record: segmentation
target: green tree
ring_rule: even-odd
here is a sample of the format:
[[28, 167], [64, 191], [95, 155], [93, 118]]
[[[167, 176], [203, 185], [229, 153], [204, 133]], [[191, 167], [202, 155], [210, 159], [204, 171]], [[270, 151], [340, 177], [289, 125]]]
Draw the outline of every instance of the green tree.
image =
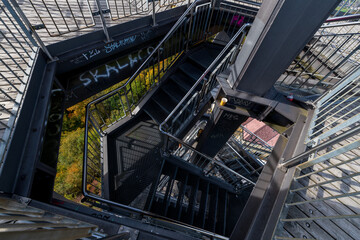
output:
[[73, 199], [81, 194], [82, 168], [83, 151], [84, 137], [84, 128], [78, 128], [77, 130], [63, 134], [60, 149], [58, 163], [57, 175], [55, 181], [55, 186], [54, 190], [58, 193], [68, 198]]

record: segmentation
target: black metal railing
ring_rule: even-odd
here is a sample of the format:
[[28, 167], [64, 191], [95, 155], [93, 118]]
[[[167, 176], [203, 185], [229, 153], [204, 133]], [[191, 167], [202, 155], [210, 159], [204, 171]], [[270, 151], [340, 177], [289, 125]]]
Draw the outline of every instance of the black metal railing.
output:
[[232, 138], [241, 145], [242, 149], [248, 153], [253, 159], [255, 159], [263, 164], [265, 164], [265, 163], [267, 159], [270, 155], [273, 149], [273, 147], [269, 145], [269, 144], [254, 133], [252, 132], [244, 126], [241, 125], [234, 134]]
[[[81, 1], [77, 0], [53, 0], [49, 1], [37, 0], [21, 1], [9, 0], [17, 10], [21, 12], [26, 19], [26, 26], [36, 34], [41, 35], [41, 40], [45, 43], [42, 47], [44, 51], [46, 44], [58, 42], [63, 40], [81, 35], [96, 30], [103, 30], [106, 41], [111, 41], [112, 37], [108, 30], [110, 26], [129, 21], [146, 16], [152, 16], [152, 25], [157, 25], [156, 14], [170, 9], [187, 5], [188, 6], [195, 0], [162, 0], [158, 1], [136, 0], [85, 0]], [[227, 2], [233, 3], [246, 9], [250, 7], [257, 11], [261, 4], [260, 0], [249, 1], [245, 0], [240, 1], [236, 0], [231, 0]]]
[[[333, 221], [347, 224], [346, 220], [360, 218], [359, 212], [353, 211], [344, 213], [341, 209], [359, 209], [359, 202], [355, 201], [359, 197], [360, 193], [357, 188], [358, 178], [360, 174], [358, 164], [360, 158], [359, 147], [360, 127], [359, 123], [360, 117], [360, 110], [359, 93], [354, 94], [354, 87], [357, 87], [360, 77], [360, 69], [358, 69], [340, 82], [329, 91], [321, 96], [315, 103], [313, 116], [309, 119], [310, 125], [305, 141], [308, 145], [307, 150], [281, 162], [280, 167], [288, 168], [289, 178], [287, 178], [289, 189], [286, 199], [283, 203], [281, 213], [278, 219], [277, 227], [273, 233], [276, 239], [282, 239], [285, 224], [294, 223], [319, 224], [327, 225]], [[333, 207], [332, 211], [325, 214], [321, 213], [304, 215], [300, 216], [292, 213], [314, 205], [326, 208]], [[314, 231], [310, 231], [314, 239], [321, 238], [321, 234]], [[347, 185], [346, 191], [342, 186]], [[346, 238], [345, 234], [339, 236]]]
[[26, 30], [26, 28], [19, 16], [9, 2], [4, 0], [0, 8], [0, 79], [0, 164], [0, 169], [5, 158], [6, 152], [11, 140], [21, 108], [34, 62], [38, 49], [38, 45], [34, 39]]
[[263, 165], [257, 163], [249, 160], [241, 154], [237, 145], [233, 138], [230, 138], [229, 140], [219, 152], [218, 151], [217, 157], [223, 161], [226, 165], [233, 169], [236, 169], [237, 172], [242, 172], [244, 177], [248, 177], [247, 178], [251, 177], [253, 180], [253, 176], [254, 176], [258, 177], [262, 171]]
[[85, 196], [90, 195], [103, 196], [102, 186], [103, 166], [103, 160], [102, 139], [106, 134], [105, 130], [109, 127], [127, 116], [131, 116], [134, 109], [142, 98], [158, 83], [163, 74], [177, 57], [183, 52], [185, 47], [183, 42], [180, 49], [176, 49], [170, 61], [164, 60], [159, 56], [165, 54], [165, 49], [170, 52], [169, 43], [176, 40], [174, 36], [178, 33], [179, 35], [186, 34], [182, 29], [183, 25], [189, 25], [185, 21], [189, 13], [196, 5], [195, 1], [184, 13], [180, 19], [175, 24], [169, 32], [158, 45], [142, 64], [138, 70], [128, 79], [124, 85], [112, 91], [89, 103], [86, 108], [85, 129], [84, 160], [83, 185], [83, 191]]
[[[102, 139], [106, 134], [106, 129], [127, 117], [130, 117], [137, 112], [136, 106], [145, 96], [150, 91], [160, 82], [162, 77], [174, 62], [192, 45], [213, 37], [214, 33], [210, 34], [209, 29], [218, 26], [215, 33], [223, 31], [233, 32], [233, 28], [240, 28], [237, 24], [231, 24], [232, 17], [240, 15], [239, 13], [229, 12], [225, 14], [226, 10], [222, 9], [215, 12], [210, 3], [197, 5], [198, 1], [194, 1], [189, 7], [169, 32], [146, 59], [135, 73], [120, 87], [89, 103], [86, 108], [85, 129], [84, 162], [84, 181], [83, 185], [84, 191], [90, 191], [94, 194], [101, 195], [103, 150], [102, 149]], [[210, 77], [202, 85], [201, 91], [194, 96], [193, 88], [187, 96], [192, 99], [187, 106], [192, 109], [198, 109], [202, 101], [216, 84], [216, 75], [228, 67], [230, 63], [239, 51], [239, 45], [233, 46], [235, 41], [243, 42], [244, 35], [251, 25], [245, 24], [236, 33], [225, 49], [216, 60], [217, 65], [213, 64], [195, 85], [198, 86], [211, 69]], [[190, 118], [184, 114], [174, 113], [170, 117], [179, 119]], [[209, 20], [211, 15], [216, 21]], [[213, 24], [203, 24], [207, 21]], [[179, 104], [175, 110], [179, 110]], [[173, 121], [173, 129], [176, 121]], [[185, 103], [184, 99], [181, 104]], [[230, 51], [227, 50], [232, 47]]]
[[245, 24], [240, 28], [215, 59], [178, 104], [165, 120], [161, 123], [159, 129], [167, 137], [165, 141], [165, 149], [170, 155], [175, 151], [171, 151], [172, 146], [180, 146], [181, 150], [175, 150], [176, 154], [182, 153], [181, 158], [203, 169], [206, 175], [216, 176], [233, 185], [236, 190], [240, 189], [239, 184], [247, 183], [254, 184], [253, 182], [225, 165], [221, 160], [210, 157], [200, 152], [184, 141], [176, 136], [186, 125], [189, 121], [191, 121], [195, 113], [200, 109], [202, 104], [207, 102], [210, 93], [216, 85], [216, 76], [229, 67], [241, 47], [244, 38], [251, 24]]
[[175, 142], [179, 146], [176, 150], [171, 152], [170, 154], [178, 158], [179, 161], [185, 161], [194, 165], [202, 170], [205, 176], [209, 176], [217, 178], [233, 186], [235, 192], [239, 192], [246, 187], [256, 185], [253, 181], [246, 176], [242, 175], [236, 171], [229, 167], [217, 156], [213, 158], [206, 155], [197, 150], [188, 143], [180, 139], [173, 136], [170, 141], [173, 143]]
[[[230, 46], [232, 47], [236, 39], [242, 38], [245, 29], [248, 29], [250, 25], [246, 24], [242, 27], [245, 21], [250, 21], [253, 19], [248, 17], [242, 22], [238, 24], [231, 23], [233, 19], [241, 15], [241, 12], [232, 11], [215, 7], [209, 2], [199, 4], [199, 0], [192, 3], [175, 24], [169, 32], [154, 49], [133, 75], [120, 87], [108, 93], [89, 103], [86, 108], [85, 127], [84, 160], [83, 179], [82, 190], [85, 197], [97, 201], [107, 204], [114, 205], [128, 211], [141, 214], [159, 219], [165, 219], [170, 222], [188, 229], [193, 229], [207, 236], [222, 238], [222, 236], [196, 228], [132, 207], [111, 201], [104, 198], [103, 183], [103, 148], [102, 144], [103, 137], [107, 134], [106, 130], [126, 117], [131, 117], [138, 111], [137, 106], [152, 89], [162, 82], [162, 78], [181, 55], [194, 45], [204, 41], [211, 41], [218, 33], [223, 31], [230, 34], [235, 33], [235, 35], [230, 43], [217, 59], [219, 63], [226, 55]], [[237, 173], [230, 169], [226, 169], [226, 167], [221, 161], [210, 158], [190, 147], [188, 151], [194, 151], [200, 156], [225, 169], [228, 174], [236, 175]], [[211, 77], [200, 93], [204, 98], [210, 90], [210, 86], [214, 86], [215, 77]], [[241, 176], [235, 176], [238, 182], [244, 181], [254, 183]], [[222, 62], [223, 67], [218, 69], [220, 72], [228, 64], [231, 58], [227, 57], [226, 62]], [[215, 175], [214, 168], [206, 174], [211, 175]], [[196, 99], [196, 104], [202, 103]], [[215, 74], [219, 72], [213, 69]], [[236, 49], [230, 54], [237, 52]], [[201, 83], [200, 79], [197, 84]], [[185, 143], [183, 146], [188, 147]]]
[[[252, 24], [245, 24], [238, 31], [221, 52], [205, 71], [199, 78], [192, 87], [169, 115], [159, 127], [164, 130], [165, 125], [166, 127], [166, 132], [175, 135], [181, 131], [188, 121], [192, 119], [193, 114], [198, 112], [202, 104], [207, 101], [205, 99], [209, 97], [209, 93], [214, 89], [217, 84], [216, 76], [218, 75], [228, 68], [233, 62], [239, 52], [242, 43], [245, 36], [251, 25]], [[234, 46], [236, 39], [238, 44]]]
[[[181, 18], [176, 22], [172, 28], [131, 77], [120, 87], [104, 95], [88, 104], [86, 118], [90, 118], [101, 134], [105, 134], [104, 130], [127, 116], [131, 116], [135, 108], [145, 95], [155, 87], [160, 82], [162, 77], [171, 66], [184, 52], [190, 43], [189, 38], [194, 42], [205, 40], [204, 36], [195, 36], [194, 32], [206, 31], [205, 27], [196, 27], [198, 22], [196, 22], [194, 13], [198, 1], [195, 1], [183, 14]], [[209, 14], [210, 9], [209, 7], [202, 12], [196, 15], [197, 17]]]
[[330, 18], [324, 23], [299, 55], [294, 59], [292, 63], [281, 76], [277, 82], [276, 87], [281, 90], [291, 92], [300, 96], [318, 96], [328, 90], [347, 75], [359, 66], [360, 54], [360, 46], [359, 48], [360, 35], [358, 29], [360, 25], [360, 21], [354, 21], [354, 18], [359, 19], [359, 16]]

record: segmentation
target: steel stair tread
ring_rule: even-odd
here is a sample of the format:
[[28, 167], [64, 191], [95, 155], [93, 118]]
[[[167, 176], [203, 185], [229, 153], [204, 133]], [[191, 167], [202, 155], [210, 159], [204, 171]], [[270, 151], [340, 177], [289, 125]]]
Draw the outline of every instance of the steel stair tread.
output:
[[217, 49], [205, 48], [195, 52], [189, 56], [189, 59], [195, 64], [200, 67], [204, 70], [206, 70], [210, 65], [216, 57], [220, 52], [221, 51]]
[[172, 110], [176, 107], [177, 103], [172, 99], [171, 99], [161, 88], [153, 98], [153, 102], [154, 101], [159, 105], [162, 110], [166, 112], [167, 115], [169, 115]]
[[198, 80], [201, 75], [202, 75], [203, 71], [201, 70], [193, 64], [189, 62], [185, 62], [185, 63], [179, 66], [179, 69], [189, 78], [184, 78], [190, 80], [194, 83]]
[[170, 77], [171, 81], [172, 81], [178, 86], [186, 93], [191, 89], [192, 85], [187, 79], [189, 79], [189, 77], [182, 73], [178, 73], [180, 74], [174, 74], [171, 76]]
[[147, 104], [144, 110], [157, 124], [161, 124], [165, 119], [167, 117], [166, 113], [162, 110], [156, 102], [151, 99]]

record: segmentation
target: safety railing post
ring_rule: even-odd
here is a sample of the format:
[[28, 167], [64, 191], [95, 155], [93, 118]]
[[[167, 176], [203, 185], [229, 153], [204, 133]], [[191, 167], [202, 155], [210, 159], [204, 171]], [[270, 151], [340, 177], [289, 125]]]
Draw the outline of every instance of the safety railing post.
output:
[[191, 33], [193, 21], [194, 12], [194, 8], [192, 8], [190, 12], [190, 19], [188, 33], [187, 39], [186, 43], [185, 52], [187, 52], [189, 48], [189, 44], [192, 38]]
[[104, 14], [99, 0], [96, 0], [96, 2], [98, 9], [102, 25], [103, 31], [105, 35], [107, 43], [111, 41], [108, 31], [106, 24], [105, 17], [104, 19]]
[[130, 103], [128, 97], [128, 93], [129, 92], [125, 91], [126, 92], [125, 97], [128, 109], [130, 116], [134, 115], [132, 113], [132, 112]]
[[152, 3], [152, 14], [153, 26], [157, 26], [156, 21], [156, 10], [155, 1], [153, 0]]

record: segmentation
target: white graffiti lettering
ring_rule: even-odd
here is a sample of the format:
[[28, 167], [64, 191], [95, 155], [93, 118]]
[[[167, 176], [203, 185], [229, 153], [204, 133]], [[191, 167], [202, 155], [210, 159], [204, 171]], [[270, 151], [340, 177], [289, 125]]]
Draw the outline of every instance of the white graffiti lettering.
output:
[[127, 57], [128, 62], [123, 64], [120, 64], [119, 59], [114, 61], [112, 64], [106, 64], [97, 69], [88, 71], [83, 73], [79, 76], [79, 80], [81, 81], [83, 86], [87, 86], [93, 82], [99, 82], [99, 79], [108, 78], [113, 74], [119, 74], [121, 70], [128, 67], [133, 68], [143, 60], [144, 60], [147, 55], [143, 53], [145, 52], [149, 54], [148, 55], [152, 52], [154, 48], [153, 47], [149, 47], [145, 50], [146, 49], [137, 51], [139, 52], [129, 54]]
[[131, 69], [133, 66], [134, 68], [135, 63], [139, 62], [138, 61], [137, 57], [134, 57], [133, 59], [132, 54], [129, 54], [128, 57]]
[[130, 37], [111, 43], [110, 43], [104, 46], [106, 53], [109, 53], [119, 48], [135, 42], [137, 35], [135, 35]]
[[79, 78], [82, 83], [83, 81], [83, 86], [86, 86], [88, 85], [93, 81], [89, 78], [84, 78], [84, 76], [86, 73], [86, 72], [82, 74], [81, 74]]
[[117, 68], [113, 66], [105, 65], [106, 69], [107, 76], [110, 76], [112, 70], [113, 71], [116, 73], [118, 73], [119, 72]]
[[153, 47], [148, 47], [147, 50], [147, 54], [150, 55], [154, 49]]
[[140, 36], [142, 40], [145, 40], [149, 38], [150, 36], [151, 30], [147, 30], [149, 31], [143, 32], [141, 33]]
[[142, 54], [142, 49], [140, 50], [139, 50], [137, 55], [140, 61], [141, 59], [142, 61], [141, 52]]
[[82, 62], [83, 62], [84, 57], [83, 56], [82, 54], [81, 56], [79, 56], [74, 59], [70, 60], [71, 63], [78, 64]]
[[223, 138], [223, 134], [222, 133], [218, 133], [218, 134], [211, 135], [210, 138], [212, 139]]
[[[75, 92], [71, 90], [71, 91], [66, 94], [66, 101], [67, 101], [73, 98], [74, 96], [77, 100], [79, 97], [74, 93]], [[88, 80], [90, 80], [89, 84], [91, 81], [91, 79]]]
[[98, 70], [96, 69], [94, 74], [92, 71], [89, 71], [89, 72], [92, 76], [95, 82], [98, 82], [98, 79], [101, 78], [108, 78], [108, 75], [106, 74], [98, 74]]
[[120, 70], [129, 66], [129, 64], [127, 63], [123, 65], [120, 65], [118, 61], [116, 61], [118, 69]]
[[97, 55], [101, 53], [101, 51], [97, 49], [93, 49], [95, 50], [89, 50], [89, 51], [82, 54], [86, 59], [87, 60], [88, 60]]
[[[98, 55], [102, 53], [102, 52], [107, 54], [112, 52], [115, 50], [125, 46], [133, 43], [138, 39], [140, 39], [144, 41], [150, 38], [151, 30], [148, 30], [148, 31], [125, 38], [105, 45], [100, 49], [95, 49], [87, 51], [83, 53], [75, 58], [70, 60], [71, 63], [78, 64], [85, 62]], [[141, 60], [141, 57], [138, 58]]]

